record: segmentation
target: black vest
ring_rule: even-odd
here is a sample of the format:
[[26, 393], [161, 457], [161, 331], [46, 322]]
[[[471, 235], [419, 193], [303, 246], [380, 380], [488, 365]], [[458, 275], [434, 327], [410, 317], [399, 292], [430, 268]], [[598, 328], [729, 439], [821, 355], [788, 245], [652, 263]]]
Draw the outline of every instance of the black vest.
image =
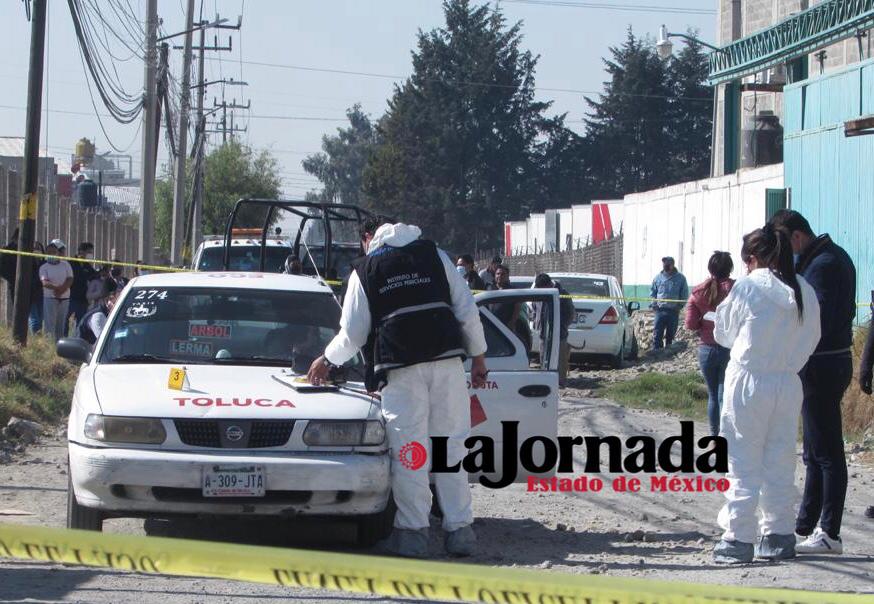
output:
[[77, 337], [85, 340], [93, 346], [96, 342], [97, 338], [90, 326], [90, 319], [96, 314], [101, 313], [107, 315], [107, 310], [101, 303], [94, 308], [85, 313], [77, 325]]
[[387, 374], [389, 370], [425, 362], [465, 356], [461, 330], [452, 309], [449, 285], [443, 264], [434, 243], [427, 240], [417, 240], [403, 247], [384, 246], [369, 254], [365, 260], [355, 267], [369, 303], [372, 321], [370, 344], [365, 352], [374, 382], [368, 385], [369, 389], [379, 389], [387, 383]]

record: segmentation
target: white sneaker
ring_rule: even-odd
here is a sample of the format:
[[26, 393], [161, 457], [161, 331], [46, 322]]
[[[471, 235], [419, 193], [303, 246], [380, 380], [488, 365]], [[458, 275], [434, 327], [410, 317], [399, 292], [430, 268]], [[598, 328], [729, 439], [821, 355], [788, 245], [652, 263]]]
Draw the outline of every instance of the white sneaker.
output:
[[829, 537], [828, 534], [817, 527], [813, 533], [795, 546], [796, 553], [803, 554], [837, 555], [842, 553], [843, 549], [840, 537], [836, 540]]

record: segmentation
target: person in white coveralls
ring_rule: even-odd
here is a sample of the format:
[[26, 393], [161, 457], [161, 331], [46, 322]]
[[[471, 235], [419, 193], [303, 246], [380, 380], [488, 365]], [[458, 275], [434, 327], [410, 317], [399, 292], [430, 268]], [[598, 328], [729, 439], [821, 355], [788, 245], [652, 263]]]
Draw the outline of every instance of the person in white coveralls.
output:
[[[749, 274], [737, 281], [729, 295], [716, 309], [714, 336], [718, 344], [731, 349], [725, 380], [720, 435], [726, 438], [728, 446], [730, 487], [725, 494], [727, 501], [717, 517], [724, 534], [712, 553], [716, 563], [746, 563], [757, 557], [768, 559], [786, 559], [795, 557], [795, 471], [798, 422], [803, 395], [799, 374], [816, 347], [820, 337], [819, 305], [814, 290], [795, 270], [791, 245], [786, 234], [768, 225], [744, 236], [741, 255]], [[761, 508], [762, 518], [757, 528], [756, 508]]]

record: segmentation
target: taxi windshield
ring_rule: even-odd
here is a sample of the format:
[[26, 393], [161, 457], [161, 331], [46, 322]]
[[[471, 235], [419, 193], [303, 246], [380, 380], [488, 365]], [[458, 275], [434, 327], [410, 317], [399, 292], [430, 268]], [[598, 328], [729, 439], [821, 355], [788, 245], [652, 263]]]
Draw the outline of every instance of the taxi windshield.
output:
[[124, 297], [100, 356], [101, 363], [161, 363], [182, 362], [204, 364], [274, 365], [293, 368], [295, 372], [304, 373], [338, 331], [340, 309], [331, 295], [326, 293], [283, 291], [253, 289], [215, 288], [156, 287], [152, 288], [134, 288]]

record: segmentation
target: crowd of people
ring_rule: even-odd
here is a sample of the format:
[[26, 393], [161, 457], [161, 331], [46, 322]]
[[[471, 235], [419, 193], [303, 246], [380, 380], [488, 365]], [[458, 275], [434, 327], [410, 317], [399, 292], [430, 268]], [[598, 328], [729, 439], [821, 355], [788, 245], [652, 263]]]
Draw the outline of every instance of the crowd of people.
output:
[[[842, 554], [841, 529], [848, 479], [841, 420], [841, 401], [853, 377], [852, 348], [856, 303], [856, 271], [850, 256], [826, 234], [816, 235], [807, 220], [797, 211], [781, 210], [766, 225], [745, 235], [740, 253], [746, 274], [733, 280], [734, 263], [729, 252], [715, 251], [708, 261], [709, 277], [691, 290], [671, 257], [662, 258], [662, 270], [652, 282], [651, 307], [655, 315], [654, 348], [671, 347], [685, 306], [685, 327], [699, 335], [698, 362], [708, 390], [707, 415], [711, 434], [727, 439], [729, 488], [717, 521], [724, 532], [712, 555], [718, 563], [748, 563], [755, 557], [780, 560], [794, 558], [797, 553]], [[44, 247], [37, 241], [31, 279], [30, 331], [59, 339], [68, 335], [72, 323], [76, 335], [94, 344], [99, 336], [116, 297], [128, 281], [119, 265], [94, 265], [94, 244], [81, 242], [74, 258], [68, 258], [65, 242], [54, 238]], [[423, 266], [437, 265], [433, 272], [459, 273], [449, 280], [456, 319], [465, 323], [464, 332], [455, 334], [481, 364], [484, 339], [476, 315], [453, 280], [473, 291], [513, 289], [509, 267], [496, 256], [479, 272], [471, 255], [458, 256], [453, 272], [451, 262], [420, 241], [416, 227], [385, 224], [366, 232], [365, 246], [393, 246], [397, 238], [405, 254]], [[557, 288], [562, 296], [556, 331], [560, 342], [560, 383], [565, 383], [568, 367], [568, 334], [575, 312], [571, 297], [548, 274], [538, 274], [530, 288]], [[532, 351], [530, 322], [537, 317], [523, 301], [499, 299], [488, 307]], [[320, 362], [326, 367], [342, 363], [348, 350], [367, 339], [367, 330], [357, 330], [346, 313], [370, 314], [352, 303], [344, 312], [347, 343], [342, 353], [329, 350]], [[446, 527], [456, 541], [449, 549], [466, 555], [474, 538], [469, 531], [469, 503], [464, 503]], [[865, 347], [859, 378], [861, 390], [871, 393], [874, 377], [874, 328]], [[796, 509], [795, 452], [799, 416], [802, 424], [805, 482], [800, 504]], [[1, 254], [0, 276], [7, 281], [10, 305], [16, 283], [16, 255]], [[410, 522], [418, 531], [423, 512], [413, 496], [408, 507]], [[284, 268], [288, 274], [301, 274], [301, 259], [289, 255]], [[315, 363], [309, 373], [317, 382], [323, 369]], [[5, 249], [18, 250], [17, 230]], [[450, 375], [458, 378], [458, 363], [454, 353]], [[427, 359], [442, 362], [441, 351], [436, 349]], [[419, 358], [406, 349], [395, 351], [401, 357]], [[447, 293], [434, 291], [427, 295], [439, 298]], [[484, 365], [477, 368], [479, 378], [485, 375]]]
[[[94, 258], [94, 245], [89, 242], [81, 242], [73, 259], [68, 257], [66, 245], [61, 239], [54, 239], [44, 246], [39, 242], [34, 242], [33, 252], [40, 255], [32, 262], [31, 301], [28, 319], [29, 328], [32, 333], [44, 333], [56, 340], [72, 334], [95, 342], [117, 295], [129, 281], [122, 267], [109, 264], [96, 265], [92, 262]], [[8, 305], [13, 305], [17, 268], [17, 257], [13, 254], [3, 254], [0, 258], [0, 277], [7, 281]], [[16, 230], [4, 249], [12, 251], [18, 249], [18, 231]]]
[[[798, 554], [839, 554], [844, 550], [840, 534], [848, 480], [841, 419], [841, 402], [854, 374], [852, 359], [853, 325], [856, 315], [856, 271], [850, 256], [826, 234], [816, 235], [807, 220], [797, 211], [781, 210], [764, 226], [744, 236], [741, 257], [747, 274], [735, 281], [730, 278], [734, 265], [728, 252], [716, 251], [708, 262], [709, 278], [691, 290], [686, 306], [685, 326], [699, 335], [699, 365], [708, 388], [708, 415], [711, 433], [725, 437], [728, 444], [730, 489], [717, 521], [725, 532], [714, 551], [715, 562], [744, 563], [756, 558], [789, 559]], [[665, 340], [669, 346], [675, 332], [673, 314], [683, 306], [685, 280], [673, 265], [673, 258], [664, 258], [664, 269], [653, 282], [657, 347], [660, 338], [659, 317], [668, 308], [671, 315], [661, 319]], [[806, 472], [803, 492], [796, 512], [795, 459], [798, 418], [802, 422], [803, 456]], [[859, 376], [861, 390], [871, 393], [871, 368], [874, 363], [874, 335], [870, 335]]]
[[[654, 315], [654, 350], [671, 346], [677, 332], [681, 311], [685, 307], [685, 327], [699, 335], [699, 365], [708, 390], [707, 413], [711, 435], [723, 435], [728, 444], [730, 488], [717, 520], [724, 532], [714, 551], [715, 562], [744, 563], [756, 558], [789, 559], [801, 554], [838, 554], [842, 552], [841, 527], [848, 480], [841, 421], [841, 401], [853, 377], [852, 348], [856, 303], [856, 271], [850, 256], [826, 234], [816, 235], [807, 220], [795, 210], [780, 210], [766, 225], [744, 236], [741, 254], [746, 273], [737, 280], [731, 278], [735, 266], [729, 252], [715, 251], [708, 261], [709, 277], [690, 291], [672, 256], [662, 258], [662, 270], [652, 282], [651, 296]], [[510, 269], [497, 256], [478, 274], [471, 256], [460, 256], [455, 267], [473, 289], [511, 289]], [[870, 394], [874, 380], [874, 322], [860, 367], [860, 389]], [[798, 418], [802, 424], [805, 481], [800, 503], [796, 509], [795, 461]], [[510, 305], [498, 306], [491, 311], [513, 331], [521, 314]], [[561, 332], [564, 348], [568, 337], [565, 316], [573, 317], [573, 303], [562, 309]], [[533, 287], [561, 287], [546, 274], [537, 276]], [[567, 371], [564, 359], [562, 381]]]

